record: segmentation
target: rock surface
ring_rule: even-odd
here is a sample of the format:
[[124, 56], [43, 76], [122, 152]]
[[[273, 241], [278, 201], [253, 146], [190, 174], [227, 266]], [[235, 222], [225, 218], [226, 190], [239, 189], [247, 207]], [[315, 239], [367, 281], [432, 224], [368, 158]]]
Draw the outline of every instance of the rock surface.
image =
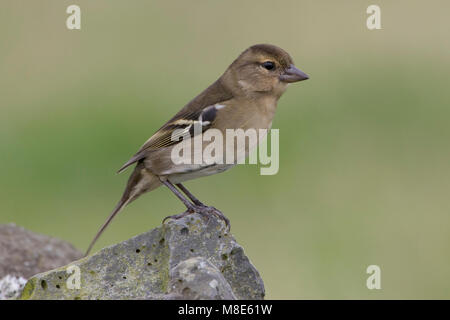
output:
[[29, 280], [21, 295], [21, 299], [263, 299], [265, 294], [263, 282], [258, 272], [245, 255], [243, 249], [226, 230], [224, 223], [213, 216], [206, 220], [196, 213], [177, 220], [170, 220], [159, 227], [118, 244], [103, 249], [92, 255], [60, 268], [36, 275]]
[[171, 270], [170, 275], [169, 287], [172, 297], [175, 299], [185, 299], [200, 300], [205, 299], [224, 300], [222, 299], [233, 300], [237, 299], [230, 285], [219, 270], [209, 261], [202, 257], [194, 257], [181, 262]]
[[0, 300], [5, 300], [14, 299], [18, 297], [21, 293], [23, 288], [26, 283], [26, 278], [8, 275], [0, 279]]
[[70, 243], [44, 235], [37, 234], [20, 227], [13, 224], [0, 225], [0, 279], [8, 276], [15, 276], [27, 279], [35, 274], [50, 270], [67, 264], [82, 257], [82, 253], [73, 247]]

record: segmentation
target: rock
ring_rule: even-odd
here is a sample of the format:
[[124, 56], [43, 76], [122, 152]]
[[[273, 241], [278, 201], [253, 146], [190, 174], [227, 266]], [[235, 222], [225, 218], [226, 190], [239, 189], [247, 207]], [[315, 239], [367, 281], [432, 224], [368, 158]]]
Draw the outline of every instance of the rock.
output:
[[25, 284], [27, 282], [25, 278], [9, 275], [6, 276], [0, 279], [0, 300], [14, 299], [18, 297], [20, 295]]
[[219, 270], [209, 261], [202, 257], [194, 257], [181, 262], [171, 270], [170, 275], [169, 287], [174, 299], [178, 299], [202, 300], [206, 299], [223, 300], [231, 300], [236, 299], [231, 287]]
[[22, 277], [27, 279], [33, 275], [59, 267], [67, 264], [82, 257], [82, 253], [76, 249], [70, 244], [64, 241], [44, 235], [37, 234], [12, 224], [0, 225], [0, 279], [8, 275]]
[[192, 214], [178, 220], [170, 220], [161, 226], [118, 244], [105, 248], [94, 254], [60, 268], [36, 275], [29, 280], [22, 293], [21, 299], [263, 299], [265, 294], [263, 282], [258, 272], [245, 255], [243, 249], [226, 230], [225, 224], [214, 216], [204, 219], [200, 214]]

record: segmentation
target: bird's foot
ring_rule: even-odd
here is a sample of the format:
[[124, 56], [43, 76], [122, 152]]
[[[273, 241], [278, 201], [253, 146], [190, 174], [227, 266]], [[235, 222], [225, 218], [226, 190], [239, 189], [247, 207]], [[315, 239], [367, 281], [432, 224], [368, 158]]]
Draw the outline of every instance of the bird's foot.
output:
[[216, 208], [212, 206], [207, 206], [203, 204], [196, 206], [195, 211], [200, 214], [204, 216], [214, 215], [216, 216], [225, 222], [227, 229], [228, 233], [230, 230], [230, 222], [228, 218], [219, 210]]
[[166, 220], [171, 219], [177, 220], [182, 218], [188, 215], [193, 213], [195, 211], [190, 210], [186, 210], [186, 211], [180, 214], [172, 215], [170, 215], [164, 218], [162, 222], [163, 223], [165, 223]]
[[186, 216], [194, 213], [198, 213], [203, 217], [207, 219], [210, 215], [214, 215], [216, 216], [225, 222], [227, 229], [228, 233], [230, 230], [230, 222], [228, 218], [219, 210], [216, 208], [211, 206], [207, 206], [203, 204], [199, 204], [201, 205], [196, 205], [191, 208], [180, 214], [172, 215], [168, 216], [163, 219], [162, 223], [169, 219], [173, 219], [175, 220], [180, 219]]

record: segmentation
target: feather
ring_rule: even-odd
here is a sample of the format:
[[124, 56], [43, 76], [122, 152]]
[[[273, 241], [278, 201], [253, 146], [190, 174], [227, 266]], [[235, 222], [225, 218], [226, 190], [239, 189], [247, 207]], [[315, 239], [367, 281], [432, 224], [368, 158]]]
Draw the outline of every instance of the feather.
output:
[[[232, 98], [231, 94], [218, 80], [190, 102], [148, 139], [135, 155], [126, 162], [118, 171], [118, 174], [130, 166], [146, 157], [148, 153], [154, 150], [171, 146], [179, 142], [176, 138], [180, 138], [183, 134], [188, 133], [193, 137], [193, 127], [188, 127], [199, 121], [202, 126], [202, 132], [208, 129], [212, 124], [217, 114], [217, 110], [223, 108], [223, 103]], [[173, 131], [177, 129], [187, 129], [187, 131], [178, 133], [176, 136], [172, 136]]]
[[131, 175], [129, 179], [126, 187], [121, 198], [113, 210], [99, 230], [94, 238], [91, 242], [85, 254], [87, 256], [98, 239], [117, 214], [127, 205], [136, 199], [142, 194], [146, 192], [150, 191], [160, 186], [160, 182], [159, 178], [152, 174], [145, 168], [143, 163], [139, 162]]

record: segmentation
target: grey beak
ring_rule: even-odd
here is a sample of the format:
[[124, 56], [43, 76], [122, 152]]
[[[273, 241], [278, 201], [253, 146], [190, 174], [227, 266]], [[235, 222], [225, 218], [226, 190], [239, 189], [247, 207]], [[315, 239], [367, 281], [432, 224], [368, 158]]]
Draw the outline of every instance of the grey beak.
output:
[[284, 73], [279, 76], [279, 78], [281, 81], [289, 83], [296, 82], [309, 79], [309, 76], [291, 64], [285, 71]]

